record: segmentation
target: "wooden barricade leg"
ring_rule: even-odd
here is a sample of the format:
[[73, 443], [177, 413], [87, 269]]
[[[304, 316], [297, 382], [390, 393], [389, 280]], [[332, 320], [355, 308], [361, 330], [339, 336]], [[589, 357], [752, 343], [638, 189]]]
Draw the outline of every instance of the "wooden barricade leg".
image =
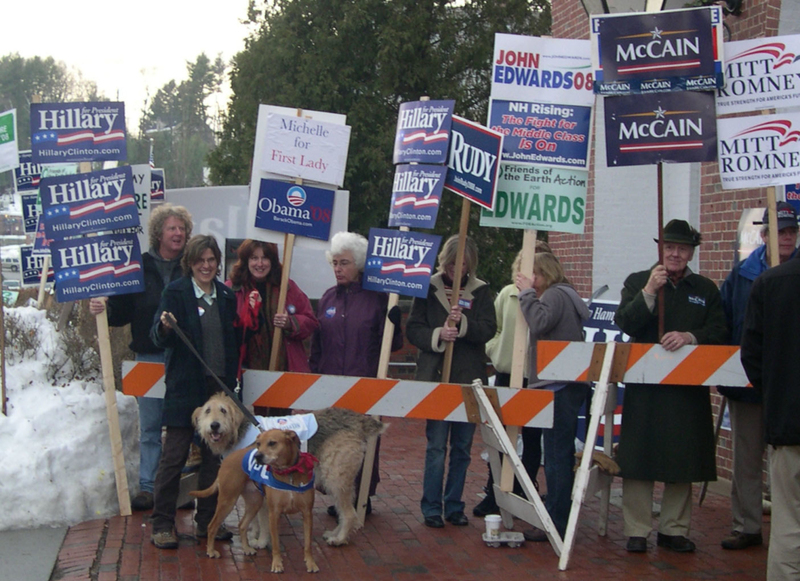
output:
[[557, 555], [562, 555], [562, 540], [516, 451], [516, 443], [510, 440], [502, 423], [483, 388], [482, 383], [478, 380], [471, 385], [479, 407], [481, 418], [481, 430], [484, 443], [489, 447], [490, 463], [495, 482], [500, 481], [500, 453], [505, 456], [506, 463], [511, 466], [528, 499], [524, 499], [510, 492], [503, 491], [496, 483], [494, 488], [497, 503], [501, 510], [504, 525], [508, 528], [512, 526], [511, 515], [545, 531], [552, 547]]
[[559, 570], [565, 570], [568, 565], [574, 543], [579, 514], [589, 481], [589, 475], [592, 459], [592, 453], [596, 439], [600, 418], [605, 413], [609, 382], [613, 363], [616, 344], [612, 342], [605, 345], [605, 353], [599, 379], [596, 385], [591, 408], [591, 418], [586, 438], [586, 447], [575, 478], [572, 494], [572, 504], [564, 540], [564, 550], [560, 553]]
[[[613, 480], [612, 476], [595, 468], [591, 471], [597, 477], [597, 484], [593, 491], [590, 487], [587, 491], [586, 496], [593, 494], [595, 490], [600, 490], [600, 505], [598, 521], [598, 534], [601, 536], [606, 536], [607, 530], [609, 506], [611, 497], [611, 487]], [[617, 388], [616, 384], [612, 383], [608, 386], [604, 420], [604, 437], [603, 446], [604, 452], [607, 456], [612, 457], [613, 453], [614, 414], [617, 406]]]

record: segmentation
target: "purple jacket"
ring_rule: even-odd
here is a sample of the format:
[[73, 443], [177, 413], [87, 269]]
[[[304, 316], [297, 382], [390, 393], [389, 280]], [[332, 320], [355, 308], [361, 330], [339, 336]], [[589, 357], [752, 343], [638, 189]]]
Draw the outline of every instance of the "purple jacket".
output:
[[[362, 289], [360, 282], [353, 282], [349, 286], [337, 285], [327, 290], [319, 301], [317, 309], [317, 316], [319, 327], [314, 334], [311, 347], [310, 366], [313, 372], [325, 374], [364, 377], [376, 377], [387, 310], [388, 294]], [[402, 332], [399, 327], [395, 327], [391, 351], [399, 350], [403, 344]]]

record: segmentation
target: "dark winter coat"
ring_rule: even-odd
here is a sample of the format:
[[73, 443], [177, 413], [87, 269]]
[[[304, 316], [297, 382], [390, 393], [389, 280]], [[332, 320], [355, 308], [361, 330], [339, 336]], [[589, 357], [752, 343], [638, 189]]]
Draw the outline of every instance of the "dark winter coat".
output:
[[[155, 318], [151, 331], [151, 337], [155, 345], [166, 350], [165, 371], [166, 390], [162, 421], [163, 425], [175, 427], [191, 427], [191, 415], [196, 408], [204, 404], [211, 394], [206, 391], [205, 369], [174, 331], [161, 332], [160, 319]], [[175, 316], [178, 326], [188, 338], [198, 353], [203, 354], [203, 336], [198, 306], [191, 277], [185, 276], [167, 285], [157, 311], [159, 315], [166, 310]], [[216, 295], [215, 304], [219, 311], [223, 334], [225, 375], [222, 379], [230, 389], [235, 387], [238, 363], [239, 347], [234, 326], [236, 315], [236, 299], [234, 291], [215, 279]]]
[[[623, 407], [622, 428], [617, 459], [625, 478], [666, 482], [686, 482], [716, 480], [715, 450], [709, 388], [700, 386], [626, 384]], [[665, 310], [664, 331], [692, 332], [699, 344], [723, 344], [728, 336], [719, 290], [711, 280], [690, 272], [674, 287], [669, 281], [664, 288]], [[635, 342], [658, 343], [658, 298], [652, 313], [647, 307], [642, 291], [650, 276], [650, 270], [631, 274], [625, 281], [621, 301], [614, 320]]]
[[767, 271], [757, 278], [753, 285], [745, 316], [741, 348], [741, 360], [748, 378], [756, 390], [762, 394], [765, 417], [766, 441], [773, 446], [800, 446], [800, 376], [800, 337], [797, 330], [797, 323], [800, 319], [800, 256], [796, 256], [788, 261]]
[[[487, 384], [487, 359], [484, 346], [495, 334], [497, 325], [492, 292], [486, 283], [471, 276], [462, 290], [461, 299], [469, 302], [469, 308], [463, 308], [459, 334], [454, 344], [450, 382], [469, 384], [478, 379]], [[450, 307], [441, 273], [437, 273], [431, 279], [427, 297], [414, 299], [406, 327], [408, 341], [419, 349], [415, 379], [426, 381], [440, 381], [446, 343], [439, 341], [439, 334], [449, 315]]]

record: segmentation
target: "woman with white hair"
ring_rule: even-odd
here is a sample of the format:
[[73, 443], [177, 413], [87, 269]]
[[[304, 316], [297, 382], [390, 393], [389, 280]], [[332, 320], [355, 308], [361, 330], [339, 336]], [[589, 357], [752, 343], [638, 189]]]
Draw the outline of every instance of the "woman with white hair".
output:
[[[331, 250], [325, 254], [333, 269], [337, 284], [325, 292], [319, 301], [317, 308], [318, 329], [314, 333], [311, 349], [310, 368], [315, 373], [376, 378], [377, 374], [388, 303], [388, 294], [363, 289], [361, 283], [368, 247], [368, 240], [357, 233], [339, 232], [331, 238]], [[392, 352], [400, 349], [404, 343], [400, 326], [400, 310], [396, 305], [387, 316], [395, 326], [392, 344]], [[379, 450], [378, 444], [372, 473], [369, 495], [373, 495], [380, 479], [378, 470]], [[327, 511], [335, 517], [335, 510], [332, 505]], [[371, 512], [371, 503], [367, 503], [367, 513]]]

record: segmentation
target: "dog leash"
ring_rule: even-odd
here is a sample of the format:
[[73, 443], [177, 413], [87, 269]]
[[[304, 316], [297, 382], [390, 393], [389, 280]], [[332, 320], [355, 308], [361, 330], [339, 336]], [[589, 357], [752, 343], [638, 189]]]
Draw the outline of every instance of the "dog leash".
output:
[[173, 330], [200, 362], [206, 370], [222, 389], [234, 402], [247, 419], [259, 429], [259, 432], [263, 431], [260, 424], [253, 414], [247, 409], [236, 394], [218, 377], [204, 360], [178, 325], [176, 320], [172, 313], [164, 312]]

